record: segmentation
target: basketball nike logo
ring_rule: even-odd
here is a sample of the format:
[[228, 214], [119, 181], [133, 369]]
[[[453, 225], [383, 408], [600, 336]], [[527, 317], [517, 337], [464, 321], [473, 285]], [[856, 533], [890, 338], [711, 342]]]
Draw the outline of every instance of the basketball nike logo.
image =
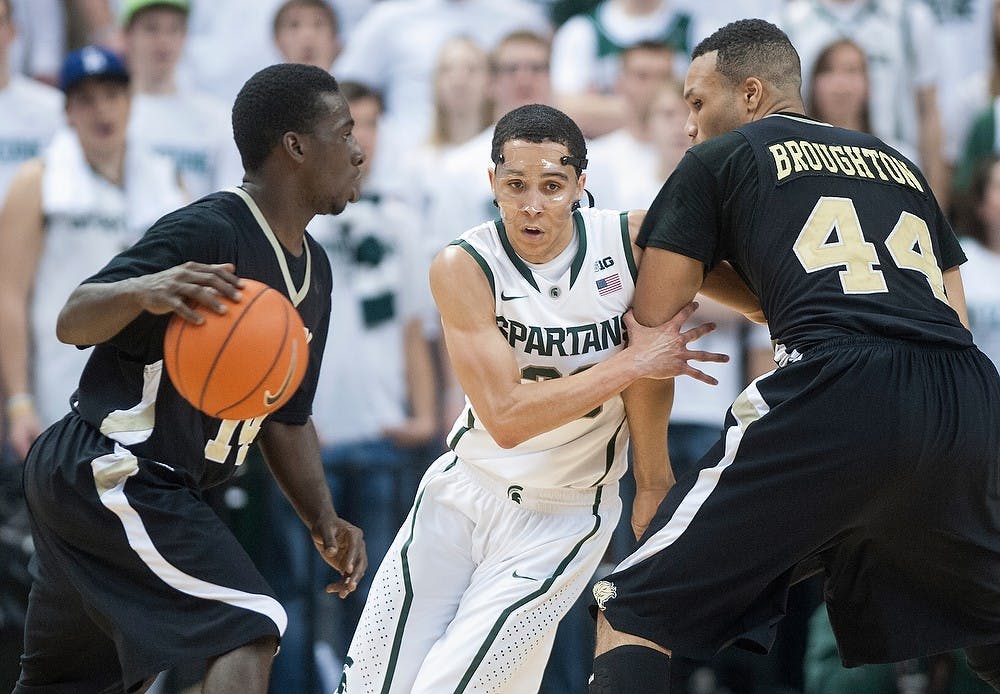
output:
[[298, 345], [298, 341], [293, 341], [292, 346], [292, 352], [288, 371], [281, 387], [276, 394], [272, 395], [269, 390], [265, 390], [264, 395], [265, 405], [270, 408], [280, 401], [288, 387], [295, 373], [295, 369]]
[[528, 580], [537, 581], [538, 579], [533, 577], [521, 575], [515, 569], [512, 575], [515, 578]]
[[502, 291], [500, 297], [502, 301], [508, 301], [523, 298], [527, 298], [527, 295], [522, 295], [508, 296]]

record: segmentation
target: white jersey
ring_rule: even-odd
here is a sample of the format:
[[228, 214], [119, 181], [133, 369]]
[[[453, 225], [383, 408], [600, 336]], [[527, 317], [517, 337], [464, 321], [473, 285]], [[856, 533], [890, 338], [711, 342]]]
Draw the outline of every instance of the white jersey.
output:
[[232, 138], [229, 110], [225, 104], [208, 95], [194, 92], [179, 92], [165, 95], [134, 94], [129, 125], [129, 141], [160, 153], [173, 160], [190, 198], [195, 199], [236, 184], [243, 179], [239, 156]]
[[[628, 229], [627, 213], [583, 208], [573, 214], [579, 247], [570, 267], [555, 284], [532, 272], [514, 251], [499, 220], [474, 227], [455, 242], [471, 254], [481, 266], [494, 291], [497, 326], [512, 347], [525, 382], [568, 376], [590, 367], [624, 348], [623, 315], [632, 303], [636, 270]], [[456, 422], [448, 439], [449, 447], [469, 465], [519, 486], [538, 488], [568, 487], [581, 489], [617, 481], [624, 471], [628, 435], [622, 400], [617, 395], [587, 415], [508, 449], [501, 448], [484, 428], [470, 401]]]
[[90, 352], [59, 342], [55, 336], [58, 313], [76, 286], [103, 267], [112, 257], [130, 245], [159, 217], [184, 203], [171, 161], [158, 155], [130, 146], [126, 155], [124, 189], [96, 174], [87, 163], [75, 133], [69, 130], [61, 130], [43, 155], [42, 208], [45, 219], [44, 242], [35, 276], [30, 317], [34, 352], [33, 384], [39, 415], [46, 426], [64, 415]]
[[63, 96], [59, 91], [42, 83], [14, 74], [7, 87], [0, 90], [0, 112], [3, 116], [0, 120], [0, 201], [4, 195], [15, 172], [25, 161], [39, 156], [63, 123]]
[[969, 261], [961, 266], [961, 272], [971, 329], [975, 342], [1000, 370], [1000, 284], [996, 281], [1000, 272], [1000, 253], [992, 252], [970, 238], [962, 238], [962, 247]]

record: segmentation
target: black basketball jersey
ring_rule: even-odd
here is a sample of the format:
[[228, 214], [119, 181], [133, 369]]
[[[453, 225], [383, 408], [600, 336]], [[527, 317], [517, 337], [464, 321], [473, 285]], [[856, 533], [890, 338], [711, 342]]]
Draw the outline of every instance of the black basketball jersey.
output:
[[793, 114], [776, 114], [692, 147], [652, 203], [638, 242], [701, 260], [709, 269], [721, 260], [730, 261], [760, 299], [773, 338], [791, 350], [832, 338], [861, 334], [953, 346], [971, 345], [971, 337], [947, 302], [941, 272], [966, 261], [962, 249], [918, 168], [892, 148], [872, 136], [835, 127]]
[[[142, 314], [113, 338], [96, 346], [83, 372], [72, 406], [87, 422], [137, 455], [150, 458], [191, 475], [191, 483], [203, 488], [226, 480], [244, 459], [263, 422], [263, 417], [244, 421], [215, 419], [198, 411], [178, 394], [163, 367], [163, 338], [170, 315]], [[331, 301], [331, 270], [325, 251], [306, 233], [303, 253], [295, 257], [281, 246], [251, 198], [241, 189], [209, 195], [160, 219], [134, 246], [113, 258], [107, 266], [85, 282], [112, 282], [153, 273], [191, 261], [209, 264], [234, 262], [237, 276], [262, 281], [281, 292], [293, 302], [310, 334], [308, 370], [297, 392], [283, 407], [268, 416], [275, 421], [303, 425], [309, 418], [328, 329]]]

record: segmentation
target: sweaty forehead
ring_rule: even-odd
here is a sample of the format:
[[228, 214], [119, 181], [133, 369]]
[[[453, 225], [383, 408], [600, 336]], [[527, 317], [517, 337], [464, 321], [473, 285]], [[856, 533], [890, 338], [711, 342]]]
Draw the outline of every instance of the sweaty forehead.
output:
[[561, 164], [562, 157], [569, 156], [568, 148], [564, 144], [547, 141], [539, 143], [534, 143], [521, 140], [512, 140], [505, 143], [501, 151], [503, 159], [499, 167], [501, 172], [513, 172], [559, 173], [563, 174], [575, 173], [571, 164]]
[[684, 84], [684, 98], [689, 99], [694, 94], [702, 94], [706, 91], [720, 85], [721, 76], [716, 69], [717, 51], [698, 56], [692, 61], [688, 69]]

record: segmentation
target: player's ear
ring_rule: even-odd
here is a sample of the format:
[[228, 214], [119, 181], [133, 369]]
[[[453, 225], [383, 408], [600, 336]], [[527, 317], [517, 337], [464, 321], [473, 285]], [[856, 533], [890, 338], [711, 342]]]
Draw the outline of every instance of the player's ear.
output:
[[288, 131], [282, 137], [282, 145], [287, 154], [296, 161], [301, 162], [304, 157], [304, 151], [302, 139], [297, 132]]
[[763, 97], [763, 84], [759, 78], [755, 77], [750, 77], [745, 80], [742, 91], [742, 96], [748, 112], [755, 112], [760, 108]]

